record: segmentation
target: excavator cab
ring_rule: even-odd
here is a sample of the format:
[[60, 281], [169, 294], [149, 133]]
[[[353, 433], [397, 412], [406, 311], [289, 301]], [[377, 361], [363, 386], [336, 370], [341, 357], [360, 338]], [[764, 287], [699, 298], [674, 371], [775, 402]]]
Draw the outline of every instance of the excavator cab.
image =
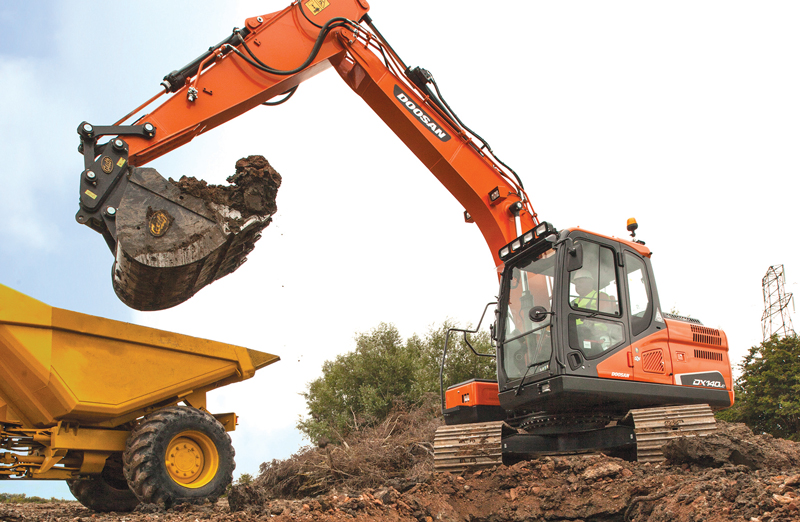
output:
[[[664, 440], [691, 432], [706, 434], [714, 430], [713, 409], [727, 408], [733, 403], [732, 378], [725, 332], [704, 326], [695, 319], [662, 313], [648, 249], [643, 243], [596, 234], [578, 228], [559, 231], [546, 222], [501, 248], [501, 286], [492, 333], [496, 345], [497, 383], [468, 381], [447, 389], [444, 407], [446, 426], [437, 433], [437, 469], [461, 469], [472, 461], [462, 455], [475, 440], [495, 441], [482, 449], [495, 456], [480, 456], [476, 462], [483, 465], [544, 454], [599, 451], [628, 456], [636, 449], [640, 460], [658, 460]], [[497, 396], [473, 390], [478, 385], [484, 388], [496, 386]], [[648, 436], [654, 439], [648, 444], [640, 443]]]
[[[641, 243], [596, 234], [580, 229], [565, 230], [558, 233], [548, 223], [539, 227], [544, 232], [527, 242], [517, 240], [501, 250], [500, 257], [505, 261], [495, 334], [497, 345], [499, 404], [514, 419], [526, 424], [534, 417], [581, 412], [601, 413], [610, 419], [625, 414], [633, 407], [642, 408], [668, 404], [707, 403], [721, 408], [732, 404], [730, 366], [723, 362], [727, 359], [727, 343], [722, 343], [721, 333], [716, 329], [712, 356], [694, 361], [694, 373], [715, 375], [699, 381], [713, 384], [706, 386], [680, 386], [683, 381], [676, 378], [677, 362], [687, 363], [690, 346], [681, 346], [671, 341], [665, 317], [661, 310], [650, 260], [650, 250]], [[674, 351], [683, 354], [679, 362]]]
[[[512, 389], [517, 397], [523, 394], [529, 384], [566, 372], [590, 375], [589, 367], [594, 368], [600, 360], [617, 351], [630, 336], [620, 297], [624, 289], [616, 267], [622, 255], [611, 240], [576, 230], [563, 232], [556, 241], [545, 239], [517, 252], [507, 260], [503, 276], [502, 303], [499, 314], [502, 324], [498, 325], [500, 389]], [[655, 295], [648, 287], [645, 294]]]

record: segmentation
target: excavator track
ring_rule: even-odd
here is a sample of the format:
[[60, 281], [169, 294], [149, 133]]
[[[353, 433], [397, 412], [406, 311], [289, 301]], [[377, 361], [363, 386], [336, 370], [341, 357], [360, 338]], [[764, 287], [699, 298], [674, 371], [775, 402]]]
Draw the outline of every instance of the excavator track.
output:
[[502, 464], [502, 440], [504, 434], [517, 432], [503, 421], [490, 422], [440, 426], [435, 433], [434, 446], [434, 467], [437, 472], [476, 470]]
[[693, 436], [705, 436], [713, 434], [716, 430], [716, 422], [713, 412], [708, 404], [665, 407], [630, 410], [629, 415], [633, 418], [637, 444], [637, 461], [642, 462], [661, 462], [664, 458], [662, 448], [669, 440], [680, 437]]
[[[437, 429], [434, 441], [434, 467], [436, 472], [461, 472], [502, 465], [506, 441], [512, 458], [520, 456], [513, 454], [515, 445], [512, 440], [526, 437], [503, 421], [441, 426]], [[661, 462], [664, 458], [662, 448], [668, 441], [679, 437], [712, 435], [716, 430], [716, 421], [709, 404], [663, 407], [631, 410], [628, 415], [634, 422], [637, 456], [638, 462]], [[539, 454], [570, 454], [576, 451], [552, 452], [533, 441], [523, 442], [529, 456]], [[603, 442], [608, 442], [611, 432], [604, 432]]]

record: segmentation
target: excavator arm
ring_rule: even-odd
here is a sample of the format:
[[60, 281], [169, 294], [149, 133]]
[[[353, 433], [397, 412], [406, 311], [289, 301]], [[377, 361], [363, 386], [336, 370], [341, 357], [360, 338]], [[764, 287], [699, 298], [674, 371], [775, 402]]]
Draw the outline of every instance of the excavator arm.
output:
[[[75, 218], [103, 235], [115, 256], [113, 279], [115, 291], [127, 305], [142, 310], [159, 310], [184, 302], [204, 286], [238, 268], [272, 217], [269, 213], [242, 216], [224, 205], [206, 203], [186, 193], [143, 165], [255, 107], [290, 97], [302, 82], [331, 67], [368, 104], [465, 208], [465, 221], [476, 223], [488, 244], [496, 266], [502, 265], [498, 252], [505, 245], [539, 223], [517, 175], [494, 156], [488, 144], [466, 127], [443, 99], [432, 75], [424, 69], [407, 67], [371, 22], [366, 0], [307, 0], [295, 3], [279, 12], [247, 19], [243, 27], [180, 70], [174, 71], [164, 78], [162, 91], [113, 125], [101, 127], [84, 122], [78, 127], [84, 161], [80, 190], [81, 206]], [[153, 109], [127, 125], [123, 123], [163, 96], [167, 97]]]

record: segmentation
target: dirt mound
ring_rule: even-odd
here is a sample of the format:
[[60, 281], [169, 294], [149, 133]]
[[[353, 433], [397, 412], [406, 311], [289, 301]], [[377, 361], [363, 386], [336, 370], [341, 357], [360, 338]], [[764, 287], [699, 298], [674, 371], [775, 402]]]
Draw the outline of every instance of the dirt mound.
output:
[[256, 215], [262, 216], [275, 214], [277, 210], [276, 199], [278, 190], [283, 180], [280, 175], [262, 155], [252, 155], [235, 162], [235, 173], [226, 180], [232, 185], [209, 185], [203, 180], [185, 176], [176, 181], [170, 178], [170, 182], [179, 188], [182, 192], [212, 203], [234, 209], [240, 212], [244, 219]]
[[631, 520], [656, 522], [677, 521], [708, 521], [751, 520], [784, 522], [800, 520], [799, 500], [795, 490], [800, 480], [800, 474], [786, 475], [779, 472], [753, 472], [749, 467], [728, 465], [717, 469], [692, 469], [688, 467], [642, 465], [598, 455], [588, 456], [552, 457], [460, 475], [440, 474], [403, 492], [391, 487], [367, 488], [359, 492], [332, 494], [302, 500], [262, 499], [258, 502], [241, 506], [242, 512], [255, 518], [267, 516], [277, 521], [302, 520], [337, 520], [348, 519], [385, 521], [512, 522], [524, 520], [538, 520], [600, 522]]
[[[784, 522], [800, 520], [800, 496], [795, 490], [800, 484], [800, 444], [765, 436], [755, 436], [745, 425], [720, 423], [720, 433], [710, 437], [675, 440], [669, 443], [670, 460], [658, 465], [629, 462], [600, 454], [541, 458], [508, 466], [458, 474], [431, 474], [423, 453], [411, 469], [426, 472], [398, 478], [398, 470], [372, 470], [359, 479], [357, 461], [348, 461], [347, 478], [334, 479], [336, 466], [325, 462], [326, 455], [367, 455], [358, 443], [350, 443], [348, 448], [307, 449], [287, 461], [275, 461], [262, 468], [263, 474], [251, 485], [234, 487], [229, 496], [230, 509], [255, 518], [268, 517], [276, 521], [305, 520], [449, 521], [508, 522], [524, 520], [617, 521], [708, 521], [751, 520]], [[363, 439], [378, 440], [384, 424]], [[289, 478], [292, 470], [299, 475], [295, 482]], [[393, 446], [387, 437], [381, 447]]]
[[719, 467], [730, 464], [747, 466], [752, 469], [765, 469], [780, 470], [800, 467], [800, 445], [787, 440], [775, 438], [770, 435], [755, 435], [743, 424], [718, 422], [718, 433], [702, 438], [679, 438], [667, 443], [663, 449], [667, 461], [672, 464], [697, 464], [704, 467]]
[[431, 478], [433, 471], [433, 439], [435, 431], [442, 421], [437, 417], [434, 401], [424, 407], [411, 409], [398, 408], [380, 425], [356, 431], [338, 446], [325, 442], [317, 448], [307, 447], [286, 460], [275, 460], [261, 465], [259, 476], [253, 484], [246, 487], [234, 487], [229, 496], [232, 509], [237, 510], [272, 498], [298, 499], [325, 494], [334, 491], [352, 492], [366, 488], [389, 487], [402, 491]]

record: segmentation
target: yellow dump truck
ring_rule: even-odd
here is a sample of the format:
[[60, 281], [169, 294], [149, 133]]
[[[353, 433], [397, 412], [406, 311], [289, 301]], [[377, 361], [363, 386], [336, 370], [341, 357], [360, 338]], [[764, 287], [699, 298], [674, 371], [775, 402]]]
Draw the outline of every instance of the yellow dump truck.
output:
[[73, 494], [82, 504], [97, 511], [132, 511], [140, 502], [170, 504], [216, 499], [232, 481], [234, 451], [228, 433], [236, 428], [235, 413], [211, 414], [205, 409], [207, 391], [252, 377], [256, 370], [279, 360], [277, 356], [245, 348], [54, 308], [0, 284], [0, 479], [35, 479], [66, 480]]

